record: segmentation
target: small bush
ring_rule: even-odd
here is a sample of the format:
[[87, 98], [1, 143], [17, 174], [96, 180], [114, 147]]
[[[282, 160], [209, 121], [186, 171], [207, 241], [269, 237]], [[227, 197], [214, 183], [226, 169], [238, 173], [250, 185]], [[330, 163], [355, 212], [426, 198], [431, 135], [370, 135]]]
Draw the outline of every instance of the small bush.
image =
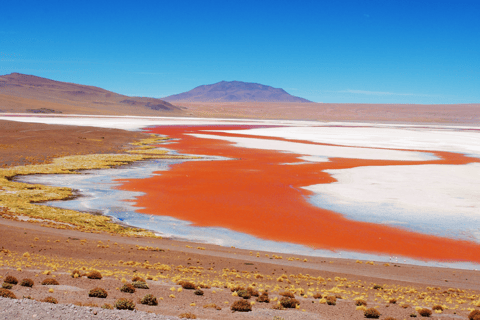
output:
[[138, 276], [136, 276], [132, 278], [132, 282], [146, 282], [144, 279]]
[[103, 298], [107, 298], [108, 294], [107, 291], [101, 288], [97, 287], [89, 291], [89, 297]]
[[468, 315], [468, 319], [471, 320], [475, 320], [480, 319], [480, 311], [478, 310], [474, 310]]
[[258, 290], [254, 289], [253, 287], [249, 287], [248, 286], [247, 291], [251, 296], [258, 297], [259, 295], [259, 294]]
[[9, 283], [4, 282], [3, 284], [2, 282], [2, 288], [5, 289], [12, 289], [13, 287], [13, 285]]
[[244, 300], [237, 300], [232, 304], [231, 309], [232, 311], [247, 312], [252, 311], [252, 309], [251, 305], [248, 301]]
[[20, 286], [29, 287], [33, 287], [34, 283], [35, 282], [31, 279], [26, 278], [21, 281]]
[[204, 305], [203, 308], [213, 308], [217, 310], [221, 310], [221, 307], [219, 307], [214, 303], [209, 303], [211, 304]]
[[366, 301], [362, 299], [359, 299], [355, 301], [355, 305], [358, 306], [367, 306], [367, 302]]
[[395, 298], [391, 298], [389, 301], [390, 304], [396, 304], [397, 300]]
[[314, 299], [322, 299], [323, 298], [322, 294], [318, 293], [315, 293], [313, 296]]
[[17, 298], [13, 292], [7, 289], [2, 288], [1, 290], [0, 288], [0, 297], [13, 299], [17, 299]]
[[111, 304], [107, 304], [107, 303], [103, 305], [100, 307], [103, 309], [113, 310], [114, 309], [112, 305]]
[[59, 285], [59, 283], [56, 279], [50, 278], [46, 278], [48, 279], [43, 280], [41, 284], [44, 285]]
[[122, 286], [120, 290], [122, 292], [130, 293], [134, 293], [135, 291], [135, 287], [132, 285], [130, 284], [126, 284]]
[[335, 300], [337, 300], [336, 296], [330, 296], [326, 297], [326, 302], [328, 305], [332, 305], [335, 306], [337, 301]]
[[196, 315], [192, 313], [188, 312], [190, 313], [183, 313], [179, 315], [180, 318], [189, 319], [196, 319]]
[[285, 310], [285, 309], [281, 304], [277, 304], [273, 306], [272, 309], [277, 310]]
[[187, 281], [180, 281], [179, 280], [178, 285], [181, 285], [183, 289], [193, 290], [197, 288], [196, 287], [194, 283]]
[[284, 298], [280, 299], [280, 304], [285, 308], [297, 308], [295, 307], [301, 303], [297, 300], [293, 298], [286, 297], [282, 297]]
[[440, 305], [434, 305], [432, 308], [432, 310], [437, 310], [444, 311], [444, 307]]
[[56, 304], [58, 303], [57, 299], [54, 298], [50, 296], [47, 297], [40, 301], [48, 303]]
[[123, 298], [121, 298], [116, 301], [114, 306], [116, 309], [123, 310], [134, 310], [136, 306], [135, 307], [135, 303], [132, 300]]
[[200, 296], [204, 295], [204, 291], [203, 291], [199, 288], [197, 288], [194, 292], [195, 295], [199, 295]]
[[93, 270], [95, 271], [92, 271], [87, 274], [87, 278], [92, 279], [98, 279], [98, 280], [102, 279], [102, 277], [101, 272]]
[[13, 276], [7, 276], [4, 281], [6, 283], [12, 284], [13, 285], [17, 285], [18, 281], [17, 278], [16, 278]]
[[284, 291], [286, 292], [282, 292], [278, 294], [284, 297], [293, 298], [291, 299], [295, 298], [294, 294], [293, 293], [289, 291]]
[[269, 297], [267, 292], [263, 292], [256, 300], [257, 302], [264, 303], [269, 303], [270, 301]]
[[245, 290], [246, 289], [242, 286], [236, 286], [232, 288], [231, 287], [231, 292], [236, 292], [241, 290]]
[[154, 306], [158, 305], [158, 301], [156, 297], [151, 294], [146, 294], [141, 300], [141, 304], [147, 305]]
[[383, 288], [383, 286], [379, 285], [375, 285], [374, 284], [373, 289], [378, 290], [384, 289]]
[[415, 318], [418, 316], [414, 313], [413, 313], [408, 316]]
[[430, 317], [432, 315], [432, 311], [430, 309], [424, 308], [419, 310], [418, 309], [418, 313], [423, 317]]
[[148, 285], [144, 282], [137, 281], [132, 283], [133, 287], [141, 289], [149, 289]]
[[250, 299], [251, 297], [250, 293], [246, 290], [241, 290], [237, 291], [238, 296], [244, 299]]
[[24, 296], [21, 298], [25, 299], [34, 300], [33, 297], [29, 296]]
[[364, 311], [364, 314], [365, 318], [371, 318], [378, 319], [380, 316], [380, 312], [374, 308], [369, 308]]
[[82, 273], [78, 270], [76, 268], [73, 272], [72, 270], [71, 277], [73, 278], [77, 278], [82, 277]]

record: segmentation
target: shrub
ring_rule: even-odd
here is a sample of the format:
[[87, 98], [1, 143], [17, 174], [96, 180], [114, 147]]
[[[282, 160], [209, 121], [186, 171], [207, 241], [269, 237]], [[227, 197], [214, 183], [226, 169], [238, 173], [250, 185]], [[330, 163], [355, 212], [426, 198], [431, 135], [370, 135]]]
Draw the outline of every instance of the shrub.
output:
[[11, 285], [16, 285], [18, 282], [17, 278], [16, 278], [13, 276], [7, 276], [4, 281], [6, 283], [13, 284]]
[[209, 303], [211, 304], [204, 305], [203, 308], [213, 308], [217, 310], [221, 310], [221, 307], [219, 307], [214, 303]]
[[110, 310], [114, 309], [112, 305], [110, 304], [105, 304], [101, 306], [102, 309], [106, 309]]
[[231, 292], [236, 292], [241, 290], [245, 290], [246, 289], [242, 286], [236, 286], [231, 288]]
[[468, 319], [471, 320], [475, 320], [480, 319], [480, 311], [478, 310], [474, 310], [468, 315]]
[[71, 277], [73, 278], [77, 278], [82, 277], [82, 275], [80, 271], [76, 269], [73, 272], [72, 270]]
[[414, 313], [410, 314], [410, 317], [416, 318], [418, 316]]
[[434, 305], [432, 308], [432, 310], [437, 310], [444, 311], [444, 307], [440, 305]]
[[396, 304], [397, 300], [395, 298], [391, 298], [389, 301], [390, 304]]
[[135, 291], [135, 287], [130, 284], [126, 284], [122, 286], [120, 290], [122, 292], [130, 293], [134, 293]]
[[373, 289], [378, 290], [384, 289], [382, 288], [384, 287], [380, 285], [376, 285], [376, 283], [373, 287]]
[[203, 291], [199, 288], [197, 288], [194, 292], [195, 295], [199, 295], [200, 296], [204, 295], [204, 291]]
[[101, 288], [97, 287], [89, 291], [89, 297], [103, 298], [107, 298], [108, 294], [107, 291]]
[[50, 278], [45, 278], [47, 279], [43, 280], [41, 284], [44, 285], [59, 285], [59, 283], [56, 279]]
[[136, 276], [132, 278], [132, 282], [146, 282], [144, 279], [138, 276]]
[[297, 300], [293, 298], [286, 297], [282, 297], [284, 298], [280, 299], [280, 304], [285, 308], [297, 308], [295, 307], [301, 303]]
[[365, 318], [371, 318], [378, 319], [380, 316], [380, 312], [374, 308], [369, 308], [364, 311], [364, 314]]
[[366, 301], [362, 299], [359, 299], [355, 301], [355, 305], [358, 306], [367, 306], [367, 302]]
[[40, 301], [48, 303], [56, 304], [58, 303], [57, 299], [54, 298], [50, 296], [47, 297]]
[[418, 309], [418, 313], [423, 317], [430, 317], [432, 315], [432, 311], [430, 309], [424, 308], [419, 310]]
[[134, 310], [136, 306], [135, 307], [135, 303], [132, 300], [123, 298], [121, 298], [116, 301], [114, 306], [116, 309], [123, 310]]
[[133, 287], [141, 289], [149, 289], [148, 285], [144, 282], [138, 281], [132, 283]]
[[314, 299], [322, 299], [323, 298], [322, 294], [318, 293], [315, 293], [313, 296]]
[[264, 303], [269, 303], [270, 301], [269, 297], [267, 292], [263, 292], [256, 300], [257, 302]]
[[246, 290], [241, 290], [237, 291], [238, 296], [244, 299], [250, 299], [251, 297], [250, 293]]
[[7, 289], [2, 288], [1, 290], [0, 288], [0, 297], [6, 298], [17, 299], [17, 298], [13, 292]]
[[2, 282], [2, 288], [5, 289], [12, 289], [13, 287], [13, 285], [9, 283], [4, 282], [3, 284]]
[[178, 285], [181, 285], [183, 289], [187, 289], [191, 290], [196, 289], [196, 287], [194, 283], [187, 281], [180, 281], [179, 280]]
[[248, 286], [247, 291], [251, 296], [258, 297], [259, 295], [259, 294], [258, 290], [254, 289], [253, 287], [249, 287]]
[[326, 302], [328, 305], [332, 305], [335, 306], [337, 301], [335, 300], [337, 300], [336, 296], [330, 296], [326, 297]]
[[272, 309], [277, 310], [285, 310], [285, 309], [281, 304], [277, 304], [273, 306]]
[[244, 300], [237, 300], [232, 304], [231, 309], [232, 311], [247, 312], [252, 311], [252, 309], [251, 305], [248, 301]]
[[191, 319], [196, 319], [196, 315], [192, 313], [188, 312], [190, 313], [183, 313], [179, 315], [180, 318]]
[[34, 283], [34, 281], [30, 279], [26, 278], [21, 281], [20, 286], [29, 287], [33, 287]]
[[87, 274], [87, 278], [92, 279], [102, 279], [102, 276], [100, 272], [95, 270], [93, 271], [92, 271]]
[[149, 305], [154, 306], [158, 305], [158, 301], [156, 297], [151, 294], [146, 294], [141, 300], [141, 304]]
[[286, 292], [282, 292], [278, 294], [284, 297], [293, 298], [291, 299], [295, 298], [294, 294], [288, 291], [284, 291]]

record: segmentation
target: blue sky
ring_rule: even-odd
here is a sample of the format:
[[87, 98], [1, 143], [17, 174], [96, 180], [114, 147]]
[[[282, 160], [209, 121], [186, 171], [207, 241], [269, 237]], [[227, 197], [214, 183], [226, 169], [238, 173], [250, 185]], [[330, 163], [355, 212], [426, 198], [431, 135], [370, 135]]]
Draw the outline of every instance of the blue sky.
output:
[[187, 91], [199, 85], [232, 80], [255, 82], [282, 88], [290, 93], [316, 102], [397, 103], [480, 103], [480, 1], [407, 1], [227, 1], [177, 1], [3, 1], [0, 11], [0, 74], [17, 72], [36, 75], [56, 80], [92, 85], [127, 95], [161, 97]]

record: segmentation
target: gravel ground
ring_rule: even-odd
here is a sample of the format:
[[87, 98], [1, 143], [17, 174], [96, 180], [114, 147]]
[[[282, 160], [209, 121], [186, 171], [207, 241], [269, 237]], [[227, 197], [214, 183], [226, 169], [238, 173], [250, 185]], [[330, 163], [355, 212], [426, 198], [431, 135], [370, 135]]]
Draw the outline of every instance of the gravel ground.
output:
[[100, 319], [104, 320], [117, 319], [159, 319], [163, 320], [172, 319], [179, 319], [178, 317], [157, 315], [152, 313], [137, 311], [106, 310], [101, 308], [83, 307], [76, 306], [72, 304], [56, 304], [44, 303], [32, 300], [24, 299], [16, 299], [0, 298], [0, 319], [49, 319], [61, 319], [65, 320], [78, 319]]

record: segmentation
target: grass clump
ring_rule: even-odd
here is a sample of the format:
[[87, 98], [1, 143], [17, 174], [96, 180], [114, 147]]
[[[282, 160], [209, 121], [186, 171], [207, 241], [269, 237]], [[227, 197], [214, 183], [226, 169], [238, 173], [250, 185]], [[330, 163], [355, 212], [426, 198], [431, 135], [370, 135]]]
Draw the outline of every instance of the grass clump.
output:
[[134, 293], [135, 291], [135, 287], [133, 285], [129, 284], [126, 284], [122, 286], [120, 290], [122, 292], [130, 293]]
[[43, 280], [41, 284], [44, 285], [59, 285], [59, 283], [56, 279], [50, 278], [45, 278], [47, 279]]
[[444, 311], [444, 307], [440, 305], [434, 305], [432, 308], [432, 310], [435, 310]]
[[197, 288], [194, 292], [195, 295], [203, 296], [204, 295], [204, 291], [203, 291], [199, 288]]
[[214, 303], [210, 303], [208, 304], [203, 306], [203, 308], [212, 308], [217, 310], [221, 310], [221, 307], [218, 306]]
[[248, 286], [247, 291], [251, 296], [258, 297], [259, 295], [259, 294], [258, 290], [254, 289], [253, 287], [249, 287]]
[[362, 299], [359, 299], [355, 301], [355, 305], [358, 306], [367, 306], [367, 302], [366, 301]]
[[237, 290], [237, 295], [242, 298], [245, 299], [250, 299], [251, 297], [250, 293], [246, 290], [239, 290], [238, 292]]
[[326, 302], [328, 305], [332, 305], [335, 306], [337, 302], [337, 297], [335, 296], [329, 296], [327, 297], [326, 298]]
[[317, 292], [317, 294], [316, 292], [313, 296], [314, 299], [322, 299], [323, 298], [322, 294]]
[[378, 290], [383, 290], [383, 286], [375, 284], [373, 287], [373, 289]]
[[135, 307], [135, 303], [132, 300], [123, 298], [121, 298], [116, 301], [114, 306], [116, 309], [123, 310], [134, 310], [136, 306]]
[[101, 272], [93, 270], [95, 271], [92, 271], [87, 274], [87, 278], [92, 279], [98, 279], [98, 280], [102, 279], [102, 277]]
[[2, 288], [1, 290], [0, 288], [0, 297], [13, 299], [17, 299], [17, 298], [13, 292], [7, 289]]
[[195, 314], [189, 312], [187, 313], [183, 313], [179, 315], [180, 318], [189, 319], [195, 319], [197, 318]]
[[13, 285], [9, 283], [4, 282], [3, 284], [2, 282], [2, 288], [5, 289], [12, 289], [13, 287]]
[[34, 283], [35, 282], [31, 279], [26, 278], [21, 281], [20, 286], [29, 287], [33, 287]]
[[430, 317], [432, 315], [432, 311], [431, 310], [426, 308], [421, 308], [423, 309], [418, 310], [418, 313], [423, 317]]
[[110, 304], [105, 303], [105, 304], [100, 307], [103, 309], [112, 310], [114, 309], [112, 305]]
[[4, 281], [6, 283], [13, 284], [11, 285], [16, 285], [18, 282], [17, 278], [16, 278], [13, 276], [7, 276]]
[[283, 308], [296, 308], [300, 303], [299, 301], [293, 298], [285, 297], [279, 300], [280, 304]]
[[286, 292], [282, 292], [278, 294], [281, 295], [281, 296], [290, 298], [294, 299], [295, 297], [293, 293], [289, 291], [284, 291]]
[[245, 290], [246, 289], [242, 286], [236, 286], [231, 288], [231, 292], [237, 292], [241, 290]]
[[71, 277], [74, 278], [78, 278], [82, 277], [82, 273], [78, 270], [76, 268], [73, 272], [72, 270]]
[[397, 300], [395, 298], [391, 298], [390, 300], [389, 298], [389, 303], [392, 304], [396, 304]]
[[149, 289], [148, 284], [147, 286], [146, 282], [137, 281], [132, 283], [132, 286], [139, 289]]
[[268, 292], [263, 292], [256, 300], [257, 302], [264, 303], [269, 303], [270, 301], [269, 297]]
[[374, 308], [369, 308], [364, 311], [364, 314], [365, 318], [369, 318], [378, 319], [380, 316], [380, 312]]
[[236, 311], [243, 312], [247, 312], [252, 311], [252, 307], [250, 303], [248, 301], [241, 299], [243, 300], [238, 300], [233, 303], [231, 307], [231, 310], [235, 312]]
[[107, 298], [108, 294], [107, 291], [101, 288], [97, 287], [89, 291], [89, 297], [103, 298]]
[[138, 276], [136, 276], [132, 278], [132, 282], [144, 282], [146, 283], [145, 279], [142, 278]]
[[50, 296], [47, 297], [40, 301], [43, 302], [55, 304], [59, 304], [58, 303], [57, 299], [54, 298]]
[[480, 311], [478, 310], [473, 310], [473, 312], [472, 310], [468, 316], [468, 319], [471, 320], [480, 320]]
[[158, 301], [156, 297], [151, 294], [147, 294], [140, 300], [141, 304], [147, 305], [154, 306], [158, 305]]
[[196, 289], [196, 287], [194, 283], [193, 282], [185, 281], [180, 281], [179, 280], [178, 285], [181, 285], [183, 289], [192, 290]]

